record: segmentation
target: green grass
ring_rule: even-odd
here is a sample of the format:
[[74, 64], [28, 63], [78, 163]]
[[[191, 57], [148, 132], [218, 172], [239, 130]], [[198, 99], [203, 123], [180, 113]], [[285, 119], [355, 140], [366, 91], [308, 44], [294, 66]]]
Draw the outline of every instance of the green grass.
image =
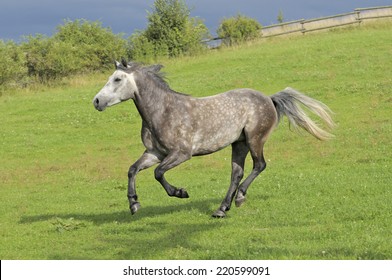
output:
[[[309, 35], [267, 40], [244, 47], [214, 51], [202, 56], [185, 58], [165, 62], [171, 86], [176, 90], [198, 96], [205, 96], [240, 87], [254, 88], [270, 94], [290, 86], [328, 104], [335, 113], [335, 140], [320, 143], [309, 135], [298, 135], [290, 131], [285, 120], [267, 141], [265, 153], [269, 166], [255, 181], [249, 190], [247, 203], [228, 212], [228, 219], [217, 220], [210, 217], [225, 195], [230, 179], [230, 148], [209, 156], [194, 158], [168, 173], [168, 180], [178, 186], [186, 187], [191, 197], [186, 200], [169, 198], [153, 177], [153, 169], [141, 172], [137, 179], [137, 188], [142, 208], [134, 217], [129, 214], [126, 195], [127, 169], [144, 150], [140, 140], [141, 119], [131, 101], [99, 113], [92, 107], [91, 100], [109, 75], [96, 76], [67, 87], [28, 92], [4, 93], [0, 98], [0, 200], [0, 259], [392, 259], [392, 203], [392, 147], [392, 44], [391, 21], [387, 23]], [[248, 158], [247, 173], [252, 168]]]

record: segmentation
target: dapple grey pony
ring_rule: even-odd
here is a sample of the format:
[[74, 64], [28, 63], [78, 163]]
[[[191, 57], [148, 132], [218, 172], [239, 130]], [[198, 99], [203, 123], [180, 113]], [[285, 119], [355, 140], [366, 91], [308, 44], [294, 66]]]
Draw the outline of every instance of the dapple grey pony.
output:
[[[330, 133], [322, 129], [308, 117], [300, 105], [304, 106], [317, 115], [331, 128], [334, 124], [328, 107], [322, 103], [302, 94], [291, 88], [287, 88], [271, 96], [266, 96], [259, 92], [251, 89], [236, 89], [213, 96], [201, 98], [192, 97], [172, 90], [167, 83], [160, 72], [162, 65], [145, 66], [124, 61], [116, 63], [116, 70], [109, 79], [107, 83], [93, 99], [93, 104], [97, 110], [102, 111], [107, 107], [132, 99], [142, 119], [142, 141], [146, 149], [139, 159], [129, 168], [128, 177], [128, 197], [132, 214], [136, 213], [140, 207], [135, 187], [135, 176], [142, 170], [159, 163], [154, 173], [156, 179], [163, 187], [169, 196], [188, 199], [189, 195], [184, 188], [176, 188], [165, 179], [165, 173], [169, 170], [188, 160], [193, 156], [199, 156], [213, 153], [230, 145], [232, 146], [232, 165], [231, 182], [226, 196], [218, 209], [213, 213], [213, 217], [225, 217], [227, 212], [230, 208], [234, 197], [236, 206], [241, 206], [245, 200], [246, 194], [250, 185], [259, 174], [266, 168], [266, 162], [263, 155], [263, 148], [269, 136], [276, 126], [283, 115], [287, 116], [291, 125], [295, 127], [301, 127], [318, 139], [323, 140], [333, 137]], [[245, 159], [250, 152], [253, 163], [253, 169], [248, 177], [243, 181]]]

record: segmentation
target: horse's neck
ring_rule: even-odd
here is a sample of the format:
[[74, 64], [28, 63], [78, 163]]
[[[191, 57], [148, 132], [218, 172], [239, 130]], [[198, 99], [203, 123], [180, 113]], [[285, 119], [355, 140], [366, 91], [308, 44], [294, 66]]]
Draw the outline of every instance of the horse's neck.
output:
[[169, 91], [158, 88], [154, 89], [142, 89], [135, 97], [134, 102], [142, 118], [147, 124], [151, 124], [151, 123], [156, 121], [162, 119], [161, 117], [166, 110], [166, 107], [170, 105], [170, 101], [173, 97], [173, 93], [169, 92]]

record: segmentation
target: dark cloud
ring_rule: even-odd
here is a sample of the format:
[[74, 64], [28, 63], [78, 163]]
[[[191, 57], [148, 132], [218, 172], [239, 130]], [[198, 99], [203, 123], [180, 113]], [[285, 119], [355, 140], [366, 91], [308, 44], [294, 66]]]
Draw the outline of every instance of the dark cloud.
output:
[[141, 29], [145, 27], [147, 22], [146, 17], [146, 12], [153, 4], [155, 0], [144, 1], [138, 0], [134, 1], [126, 0], [67, 0], [60, 1], [40, 0], [16, 0], [0, 8], [0, 38], [5, 39], [18, 39], [23, 35], [34, 35], [38, 33], [42, 34], [51, 35], [56, 30], [56, 26], [63, 23], [65, 19], [85, 19], [93, 21], [101, 21], [103, 26], [112, 28], [114, 32], [131, 34], [136, 29]]
[[[64, 19], [78, 19], [82, 18], [94, 21], [98, 20], [102, 22], [103, 26], [112, 28], [115, 33], [123, 33], [130, 35], [137, 29], [144, 29], [147, 23], [146, 16], [146, 10], [150, 10], [155, 0], [64, 0], [60, 1], [44, 0], [13, 0], [1, 4], [0, 13], [0, 38], [7, 39], [19, 40], [22, 35], [34, 35], [38, 33], [49, 35], [56, 31], [56, 26], [63, 23]], [[218, 27], [219, 23], [223, 18], [234, 16], [239, 13], [243, 14], [256, 19], [263, 25], [276, 24], [279, 11], [282, 11], [285, 20], [294, 20], [302, 18], [312, 18], [348, 12], [360, 7], [369, 7], [385, 5], [392, 5], [392, 0], [331, 0], [327, 1], [322, 0], [196, 0], [186, 0], [187, 5], [192, 9], [192, 16], [197, 16], [203, 19], [208, 28], [214, 33]]]

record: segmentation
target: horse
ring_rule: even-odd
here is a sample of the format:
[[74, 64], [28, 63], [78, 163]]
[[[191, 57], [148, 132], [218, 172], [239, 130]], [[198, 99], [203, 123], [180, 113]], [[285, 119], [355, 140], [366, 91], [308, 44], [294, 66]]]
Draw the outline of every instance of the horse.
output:
[[[305, 95], [289, 87], [271, 96], [267, 96], [260, 92], [252, 89], [236, 89], [208, 97], [198, 98], [174, 91], [167, 82], [161, 71], [163, 66], [158, 64], [148, 66], [123, 60], [115, 63], [115, 71], [109, 78], [105, 86], [97, 93], [92, 102], [96, 110], [103, 111], [108, 107], [132, 99], [142, 119], [141, 139], [146, 149], [141, 156], [128, 170], [128, 189], [127, 193], [131, 214], [135, 214], [141, 207], [136, 193], [135, 178], [140, 171], [158, 164], [154, 172], [155, 178], [163, 187], [170, 197], [189, 198], [188, 192], [183, 188], [178, 188], [170, 184], [165, 177], [166, 172], [195, 156], [209, 155], [230, 145], [232, 149], [231, 166], [231, 182], [227, 193], [220, 206], [211, 216], [219, 218], [226, 217], [226, 212], [230, 210], [234, 197], [236, 206], [240, 207], [245, 201], [249, 186], [266, 167], [266, 161], [263, 154], [265, 142], [284, 115], [288, 118], [290, 125], [297, 129], [302, 128], [320, 141], [334, 137], [331, 133], [323, 129], [309, 117], [302, 107], [318, 116], [330, 130], [335, 125], [331, 117], [332, 111], [323, 103]], [[253, 170], [243, 181], [245, 160], [249, 152], [253, 161]]]

